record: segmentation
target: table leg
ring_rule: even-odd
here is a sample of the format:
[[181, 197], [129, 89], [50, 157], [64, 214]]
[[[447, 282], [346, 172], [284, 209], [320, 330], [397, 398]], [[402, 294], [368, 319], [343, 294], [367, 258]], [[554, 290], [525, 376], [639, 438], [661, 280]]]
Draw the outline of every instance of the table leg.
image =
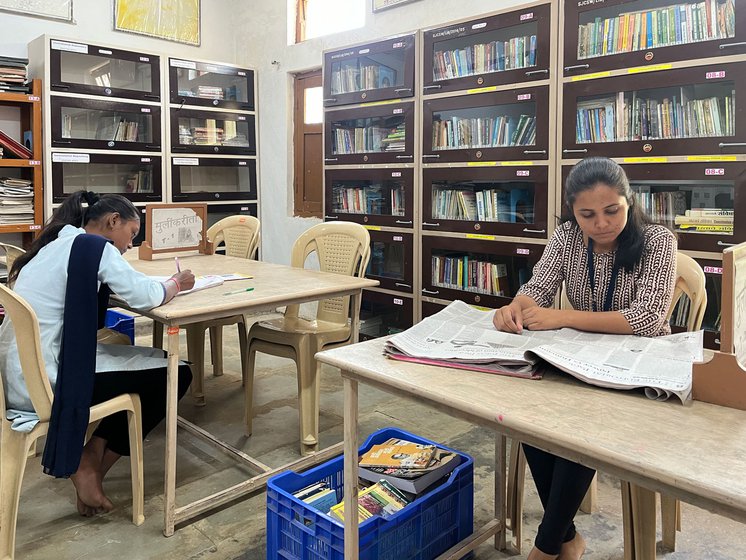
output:
[[358, 498], [358, 446], [357, 436], [358, 418], [358, 381], [343, 376], [344, 386], [344, 523], [344, 556], [346, 560], [357, 560], [359, 555], [358, 528], [359, 523], [357, 502]]
[[656, 497], [655, 492], [639, 486], [635, 484], [630, 483], [632, 515], [633, 521], [635, 556], [636, 560], [654, 560], [656, 556]]
[[507, 510], [506, 487], [506, 471], [507, 467], [506, 460], [507, 439], [504, 435], [495, 433], [495, 518], [499, 520], [501, 524], [501, 530], [495, 535], [494, 548], [501, 551], [506, 550], [506, 522]]
[[351, 322], [351, 335], [350, 340], [353, 344], [359, 342], [359, 316], [361, 304], [362, 292], [358, 291], [351, 296], [353, 314]]
[[165, 471], [164, 496], [164, 535], [168, 537], [174, 535], [175, 514], [176, 466], [177, 422], [178, 388], [179, 346], [179, 327], [174, 325], [169, 327], [167, 331], [168, 337], [167, 344], [168, 354], [167, 377], [166, 422]]

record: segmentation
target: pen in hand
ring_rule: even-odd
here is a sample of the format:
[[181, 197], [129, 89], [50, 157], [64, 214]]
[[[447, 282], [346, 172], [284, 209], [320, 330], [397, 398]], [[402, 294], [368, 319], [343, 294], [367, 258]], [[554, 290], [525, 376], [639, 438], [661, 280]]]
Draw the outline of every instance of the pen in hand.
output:
[[175, 261], [176, 269], [177, 269], [177, 273], [181, 273], [181, 270], [179, 261], [178, 257], [174, 257]]
[[237, 294], [252, 291], [254, 290], [254, 287], [248, 287], [246, 288], [232, 291], [223, 293], [224, 296]]

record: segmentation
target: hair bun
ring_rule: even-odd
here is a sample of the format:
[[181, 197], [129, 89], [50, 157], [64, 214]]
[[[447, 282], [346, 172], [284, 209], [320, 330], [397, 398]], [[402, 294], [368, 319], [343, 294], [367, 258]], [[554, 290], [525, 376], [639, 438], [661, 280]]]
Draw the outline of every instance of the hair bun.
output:
[[100, 199], [101, 198], [99, 194], [92, 191], [88, 191], [84, 192], [83, 197], [86, 202], [89, 206], [91, 206], [97, 203]]

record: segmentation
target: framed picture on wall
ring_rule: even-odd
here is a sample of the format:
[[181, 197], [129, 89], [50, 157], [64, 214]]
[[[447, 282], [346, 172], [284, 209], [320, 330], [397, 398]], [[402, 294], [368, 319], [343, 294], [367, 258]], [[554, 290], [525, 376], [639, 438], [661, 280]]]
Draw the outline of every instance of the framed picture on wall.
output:
[[114, 29], [194, 45], [200, 45], [200, 0], [114, 0]]
[[0, 0], [0, 10], [10, 12], [15, 12], [27, 15], [72, 21], [73, 15], [73, 0]]
[[387, 9], [410, 3], [417, 0], [372, 0], [372, 11], [376, 12]]

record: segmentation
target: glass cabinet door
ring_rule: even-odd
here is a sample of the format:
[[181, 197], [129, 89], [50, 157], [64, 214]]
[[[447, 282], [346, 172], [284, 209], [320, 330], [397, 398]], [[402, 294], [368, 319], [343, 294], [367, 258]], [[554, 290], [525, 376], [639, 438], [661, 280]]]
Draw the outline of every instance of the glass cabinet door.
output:
[[136, 151], [159, 151], [161, 147], [160, 107], [155, 106], [113, 102], [53, 96], [51, 100], [52, 112], [52, 135], [51, 146], [58, 147], [116, 149]]
[[325, 164], [377, 163], [409, 163], [413, 162], [414, 110], [414, 103], [397, 104], [332, 111], [325, 113]]
[[366, 277], [379, 280], [381, 288], [411, 293], [413, 288], [413, 235], [409, 233], [397, 233], [378, 231], [369, 231], [371, 242], [371, 255], [368, 267], [366, 271]]
[[160, 101], [160, 58], [153, 55], [57, 40], [50, 40], [50, 68], [51, 90], [137, 99], [152, 101]]
[[565, 3], [564, 56], [564, 71], [567, 76], [626, 67], [652, 65], [670, 62], [746, 53], [746, 11], [734, 0], [709, 0], [702, 2], [695, 0], [606, 0], [602, 2], [569, 2]]
[[461, 89], [484, 87], [549, 78], [551, 4], [541, 5], [430, 30], [424, 31], [424, 93], [436, 93]]
[[423, 102], [423, 163], [466, 161], [486, 161], [530, 159], [548, 159], [548, 88], [544, 86], [519, 90], [485, 93], [449, 98], [431, 99]]
[[530, 279], [534, 265], [544, 251], [542, 246], [494, 241], [428, 236], [422, 236], [422, 296], [448, 300], [461, 299], [467, 303], [496, 308], [507, 304], [516, 293], [519, 287]]
[[441, 231], [546, 238], [547, 234], [547, 212], [548, 168], [544, 166], [510, 166], [483, 168], [427, 168], [423, 170], [423, 230]]
[[385, 293], [368, 290], [364, 290], [361, 301], [359, 337], [360, 341], [391, 335], [405, 330], [413, 325], [413, 301], [411, 297], [395, 296]]
[[182, 109], [171, 109], [171, 131], [172, 151], [177, 152], [199, 153], [242, 154], [252, 155], [256, 154], [254, 115], [235, 113], [202, 111]]
[[325, 219], [350, 221], [377, 226], [413, 227], [413, 169], [401, 168], [397, 169], [343, 169], [325, 170]]
[[732, 63], [663, 71], [593, 80], [587, 80], [566, 84], [564, 95], [566, 109], [563, 113], [563, 157], [583, 157], [594, 155], [611, 157], [734, 153], [742, 151], [746, 143], [746, 125], [742, 108], [736, 102], [736, 91], [742, 91], [746, 84], [746, 63]]
[[324, 54], [323, 83], [324, 103], [326, 107], [389, 99], [409, 97], [413, 96], [414, 78], [415, 35], [409, 35]]
[[252, 70], [217, 64], [169, 58], [169, 75], [170, 102], [174, 104], [224, 108], [238, 110], [254, 110], [254, 76]]
[[161, 158], [124, 155], [53, 152], [52, 157], [52, 177], [53, 203], [62, 202], [66, 196], [81, 189], [94, 191], [100, 193], [112, 193], [121, 194], [135, 202], [143, 202], [161, 200]]
[[172, 196], [175, 201], [246, 200], [256, 199], [257, 195], [256, 184], [256, 160], [184, 157], [175, 157], [171, 159], [172, 167], [172, 180], [173, 192]]

